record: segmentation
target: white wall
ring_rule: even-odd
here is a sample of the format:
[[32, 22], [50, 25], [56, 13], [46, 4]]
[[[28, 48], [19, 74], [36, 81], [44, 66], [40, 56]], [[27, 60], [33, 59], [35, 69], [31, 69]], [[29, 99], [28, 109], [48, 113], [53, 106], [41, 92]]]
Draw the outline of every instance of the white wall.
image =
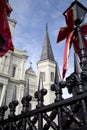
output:
[[55, 97], [53, 92], [51, 91], [50, 90], [51, 85], [55, 82], [52, 82], [51, 79], [51, 72], [54, 72], [54, 77], [55, 75], [55, 70], [56, 62], [49, 60], [45, 60], [43, 61], [39, 61], [37, 65], [38, 69], [38, 78], [39, 80], [39, 76], [40, 72], [45, 72], [45, 81], [43, 82], [44, 88], [46, 88], [48, 92], [46, 96], [45, 97], [44, 102], [45, 100], [45, 104], [48, 104], [53, 102]]

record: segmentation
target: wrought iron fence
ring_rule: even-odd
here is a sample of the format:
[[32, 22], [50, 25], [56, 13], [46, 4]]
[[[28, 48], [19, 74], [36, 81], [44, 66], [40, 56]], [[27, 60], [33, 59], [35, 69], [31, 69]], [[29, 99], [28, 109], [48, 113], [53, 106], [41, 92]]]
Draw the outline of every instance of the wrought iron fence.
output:
[[[26, 86], [26, 88], [24, 96], [22, 99], [21, 104], [22, 102], [22, 107], [21, 114], [17, 115], [15, 115], [16, 108], [18, 104], [18, 102], [15, 97], [16, 93], [16, 91], [14, 91], [14, 95], [12, 101], [13, 102], [10, 102], [8, 107], [5, 104], [5, 101], [3, 101], [3, 103], [1, 107], [0, 108], [0, 130], [51, 130], [82, 130], [82, 129], [86, 130], [87, 126], [87, 106], [86, 102], [87, 98], [87, 94], [86, 89], [82, 89], [86, 84], [87, 73], [84, 71], [78, 71], [81, 69], [76, 55], [75, 56], [75, 70], [79, 70], [72, 73], [68, 78], [67, 76], [66, 81], [58, 80], [60, 79], [59, 75], [59, 71], [56, 66], [55, 77], [55, 81], [51, 88], [52, 91], [55, 92], [55, 98], [54, 103], [44, 106], [44, 97], [47, 93], [47, 90], [43, 88], [42, 81], [40, 78], [39, 84], [38, 91], [35, 92], [35, 97], [37, 100], [37, 104], [36, 109], [32, 110], [31, 109], [31, 104], [30, 102], [32, 99], [28, 92], [29, 88], [29, 85]], [[64, 88], [67, 87], [69, 93], [72, 93], [72, 97], [65, 99], [63, 99], [62, 94], [62, 89]], [[7, 119], [4, 119], [5, 112], [6, 112], [9, 106], [10, 111]], [[80, 74], [80, 79], [79, 77]]]

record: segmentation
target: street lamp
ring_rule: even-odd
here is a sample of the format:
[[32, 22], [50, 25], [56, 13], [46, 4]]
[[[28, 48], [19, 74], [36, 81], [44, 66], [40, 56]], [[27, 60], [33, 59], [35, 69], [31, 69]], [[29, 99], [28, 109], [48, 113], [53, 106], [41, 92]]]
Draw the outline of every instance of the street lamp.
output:
[[73, 9], [73, 13], [74, 17], [73, 16], [74, 20], [74, 23], [76, 26], [81, 24], [83, 22], [85, 15], [87, 12], [87, 8], [81, 4], [81, 3], [76, 0], [73, 2], [72, 3], [69, 8], [63, 13], [64, 16], [67, 11], [68, 10], [71, 8]]
[[84, 44], [84, 38], [83, 38], [81, 29], [80, 25], [83, 21], [86, 13], [87, 13], [87, 8], [80, 3], [79, 1], [75, 0], [76, 1], [72, 2], [68, 9], [62, 14], [65, 16], [66, 16], [66, 12], [70, 9], [74, 10], [73, 11], [73, 17], [74, 25], [78, 35], [78, 39], [80, 51], [80, 57], [81, 65], [83, 70], [87, 70], [87, 50], [85, 49], [87, 49]]

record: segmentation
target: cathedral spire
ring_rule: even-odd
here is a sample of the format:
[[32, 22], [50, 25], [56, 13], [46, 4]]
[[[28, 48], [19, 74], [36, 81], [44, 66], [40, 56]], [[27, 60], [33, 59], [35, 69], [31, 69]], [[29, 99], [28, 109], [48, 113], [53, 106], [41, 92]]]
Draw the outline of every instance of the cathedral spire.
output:
[[46, 32], [48, 32], [48, 24], [46, 24]]
[[41, 55], [40, 60], [41, 61], [48, 59], [54, 61], [55, 61], [52, 49], [50, 42], [49, 36], [48, 33], [48, 25], [46, 23], [46, 33], [44, 42]]

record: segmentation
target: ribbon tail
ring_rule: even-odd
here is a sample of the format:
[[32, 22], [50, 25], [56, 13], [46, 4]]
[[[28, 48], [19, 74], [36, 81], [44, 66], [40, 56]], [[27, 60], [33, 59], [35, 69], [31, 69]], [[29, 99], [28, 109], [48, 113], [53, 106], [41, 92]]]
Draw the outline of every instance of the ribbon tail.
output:
[[72, 39], [73, 33], [75, 31], [73, 31], [71, 32], [70, 32], [66, 40], [64, 51], [64, 55], [63, 68], [62, 77], [64, 78], [68, 67], [68, 63], [70, 50], [72, 43]]

